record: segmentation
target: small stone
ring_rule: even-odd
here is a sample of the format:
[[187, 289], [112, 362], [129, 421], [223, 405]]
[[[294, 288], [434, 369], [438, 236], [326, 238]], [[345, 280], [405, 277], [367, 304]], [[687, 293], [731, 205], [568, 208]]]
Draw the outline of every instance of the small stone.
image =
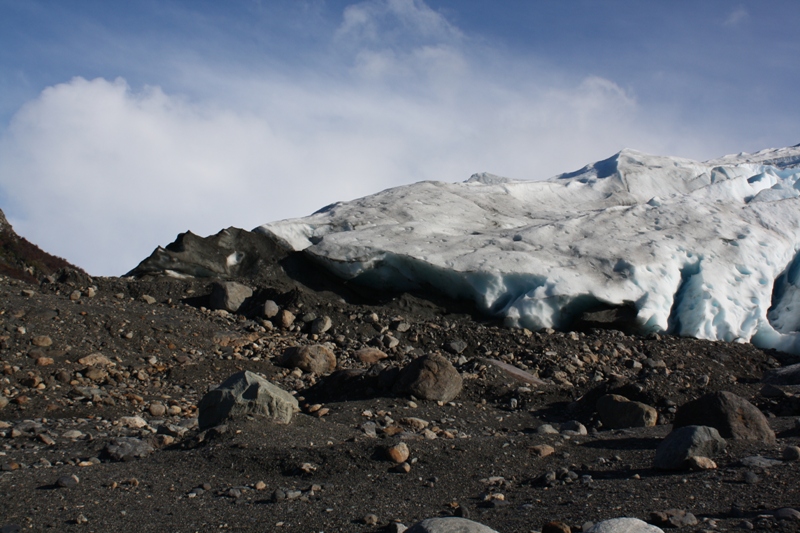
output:
[[62, 434], [62, 438], [70, 439], [72, 440], [80, 438], [84, 436], [84, 435], [81, 431], [77, 430], [68, 430]]
[[82, 294], [79, 290], [75, 290], [70, 294], [69, 299], [72, 301], [76, 301], [80, 299]]
[[457, 355], [462, 353], [466, 350], [468, 346], [467, 342], [460, 339], [455, 339], [448, 341], [445, 345], [445, 349], [449, 352]]
[[81, 525], [88, 523], [88, 519], [82, 514], [79, 514], [74, 520], [76, 524]]
[[386, 454], [389, 459], [394, 462], [399, 464], [405, 462], [409, 458], [410, 452], [407, 445], [403, 441], [393, 446], [386, 448]]
[[548, 445], [537, 445], [530, 448], [530, 451], [535, 455], [539, 457], [546, 457], [553, 454], [555, 450], [552, 446]]
[[365, 525], [372, 526], [376, 526], [379, 522], [377, 515], [373, 514], [369, 514], [365, 516], [364, 516], [362, 520], [362, 521]]
[[56, 486], [63, 488], [73, 488], [77, 486], [79, 482], [79, 478], [74, 475], [65, 475], [58, 478], [56, 482]]
[[140, 297], [141, 301], [149, 305], [152, 305], [156, 303], [156, 299], [149, 295], [145, 294]]
[[399, 464], [394, 467], [393, 467], [392, 471], [398, 473], [409, 473], [411, 470], [411, 466], [408, 462], [404, 462], [400, 464]]
[[326, 332], [331, 329], [332, 325], [332, 320], [327, 316], [317, 318], [311, 322], [311, 334], [322, 334]]
[[176, 416], [182, 413], [182, 409], [180, 406], [176, 405], [172, 405], [167, 409], [167, 413], [171, 416]]
[[354, 355], [362, 363], [371, 365], [379, 361], [387, 358], [389, 356], [380, 349], [368, 347], [357, 350]]
[[272, 300], [267, 300], [264, 304], [263, 312], [263, 316], [268, 319], [271, 319], [278, 315], [280, 309], [276, 302]]
[[163, 403], [155, 402], [151, 403], [148, 409], [151, 415], [155, 417], [163, 417], [166, 412], [166, 407]]
[[577, 421], [573, 420], [561, 424], [559, 429], [561, 433], [569, 435], [578, 435], [582, 436], [588, 434], [587, 428], [581, 423]]
[[796, 446], [787, 446], [782, 453], [782, 458], [786, 461], [795, 461], [800, 460], [800, 447]]
[[88, 379], [92, 381], [99, 382], [103, 381], [108, 377], [108, 373], [102, 368], [93, 367], [86, 371], [84, 375]]
[[41, 336], [36, 336], [32, 337], [31, 342], [34, 346], [41, 347], [50, 347], [53, 343], [52, 339], [48, 336], [44, 335], [39, 335]]
[[54, 364], [54, 359], [50, 357], [40, 357], [36, 359], [36, 365], [39, 366], [49, 366]]
[[754, 472], [750, 471], [746, 471], [742, 477], [742, 481], [747, 484], [757, 484], [762, 480]]
[[98, 352], [99, 353], [93, 353], [79, 359], [77, 362], [82, 365], [87, 366], [112, 366], [114, 363], [107, 357]]
[[265, 482], [261, 481], [259, 481], [254, 485], [255, 490], [259, 491], [263, 491], [266, 490], [267, 486]]
[[686, 461], [686, 468], [693, 471], [712, 470], [717, 468], [717, 464], [711, 459], [707, 457], [701, 456], [690, 456]]
[[543, 424], [539, 426], [538, 426], [536, 430], [537, 434], [558, 434], [559, 432], [558, 430], [554, 428], [551, 424]]
[[148, 424], [142, 417], [138, 416], [128, 416], [119, 418], [119, 424], [122, 426], [131, 428], [136, 429], [140, 429], [148, 426]]
[[543, 525], [542, 528], [541, 533], [571, 533], [571, 529], [568, 525], [558, 521], [552, 521]]
[[280, 326], [284, 329], [288, 329], [294, 322], [296, 318], [294, 314], [287, 310], [281, 310], [278, 315], [278, 322]]

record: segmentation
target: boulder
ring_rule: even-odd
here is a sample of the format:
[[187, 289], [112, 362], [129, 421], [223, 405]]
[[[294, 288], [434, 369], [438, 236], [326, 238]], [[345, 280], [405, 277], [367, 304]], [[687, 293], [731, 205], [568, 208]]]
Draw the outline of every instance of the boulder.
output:
[[284, 353], [281, 359], [280, 363], [284, 366], [291, 368], [299, 368], [305, 372], [314, 373], [318, 375], [326, 374], [332, 372], [336, 367], [337, 361], [335, 355], [330, 349], [323, 345], [314, 345], [288, 348]]
[[653, 464], [654, 468], [664, 470], [680, 470], [689, 468], [688, 461], [690, 457], [712, 457], [724, 451], [726, 447], [726, 442], [715, 428], [704, 426], [685, 426], [674, 430], [665, 438], [657, 448]]
[[416, 524], [406, 531], [406, 533], [497, 533], [497, 531], [477, 522], [472, 521], [468, 519], [457, 517], [439, 517], [426, 519]]
[[105, 450], [109, 457], [116, 461], [129, 461], [138, 458], [144, 457], [154, 451], [153, 447], [149, 442], [136, 438], [126, 437], [112, 439], [106, 447]]
[[238, 312], [245, 300], [253, 295], [252, 289], [238, 282], [226, 281], [228, 282], [215, 282], [212, 287], [212, 291], [209, 303], [211, 309], [221, 309], [233, 313]]
[[616, 518], [602, 521], [594, 525], [584, 533], [664, 533], [662, 529], [650, 524], [636, 518], [622, 517], [624, 518]]
[[765, 372], [762, 381], [765, 383], [775, 385], [800, 385], [800, 363], [795, 364], [783, 367], [772, 369]]
[[258, 375], [248, 371], [244, 371], [232, 375], [215, 389], [207, 393], [201, 400], [198, 406], [199, 415], [198, 422], [201, 430], [217, 425], [227, 418], [252, 414], [264, 416], [277, 422], [289, 424], [294, 413], [300, 410], [295, 397]]
[[614, 394], [607, 394], [599, 398], [596, 405], [597, 411], [603, 426], [612, 429], [619, 429], [637, 427], [651, 427], [656, 425], [658, 415], [656, 410], [652, 407], [640, 402], [631, 401], [623, 396]]
[[395, 392], [409, 394], [421, 399], [448, 402], [454, 399], [461, 391], [463, 384], [461, 376], [452, 364], [443, 356], [436, 354], [429, 354], [416, 359], [401, 370], [395, 385]]
[[735, 439], [754, 440], [770, 444], [775, 442], [775, 435], [761, 411], [745, 399], [726, 391], [707, 394], [693, 401], [686, 403], [677, 410], [673, 424], [674, 428], [693, 425], [708, 426], [716, 428], [722, 437]]

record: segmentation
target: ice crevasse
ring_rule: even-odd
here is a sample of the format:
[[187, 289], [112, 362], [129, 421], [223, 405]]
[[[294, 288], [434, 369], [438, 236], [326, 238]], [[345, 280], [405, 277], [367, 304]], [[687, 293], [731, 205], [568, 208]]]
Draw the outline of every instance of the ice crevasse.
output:
[[577, 315], [600, 305], [630, 307], [640, 329], [714, 340], [751, 342], [760, 347], [800, 354], [800, 145], [702, 162], [624, 150], [610, 158], [546, 181], [513, 180], [483, 173], [461, 183], [423, 182], [394, 188], [353, 201], [333, 204], [307, 217], [274, 222], [255, 229], [272, 235], [291, 249], [306, 252], [341, 277], [368, 284], [399, 289], [431, 287], [453, 297], [473, 299], [485, 313], [505, 318], [507, 324], [531, 329], [567, 327]]

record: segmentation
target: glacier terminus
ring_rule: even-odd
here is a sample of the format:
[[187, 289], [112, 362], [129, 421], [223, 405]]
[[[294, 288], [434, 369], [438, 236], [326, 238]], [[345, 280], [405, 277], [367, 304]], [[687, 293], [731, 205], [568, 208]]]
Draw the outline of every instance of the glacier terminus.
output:
[[452, 297], [472, 299], [484, 313], [503, 318], [508, 325], [532, 329], [567, 328], [581, 314], [597, 308], [628, 308], [641, 332], [662, 332], [705, 339], [746, 342], [791, 353], [800, 353], [800, 145], [702, 162], [624, 150], [610, 158], [546, 181], [514, 180], [483, 173], [461, 183], [427, 181], [391, 189], [353, 201], [333, 204], [307, 217], [269, 223], [255, 230], [271, 235], [292, 250], [305, 252], [339, 276], [369, 285], [400, 289], [431, 288]]

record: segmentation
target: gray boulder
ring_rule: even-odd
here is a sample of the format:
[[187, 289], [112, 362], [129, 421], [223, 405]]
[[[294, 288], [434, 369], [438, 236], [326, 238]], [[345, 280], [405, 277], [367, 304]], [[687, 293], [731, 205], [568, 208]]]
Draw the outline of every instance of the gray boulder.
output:
[[769, 370], [764, 374], [762, 381], [769, 384], [776, 385], [800, 385], [800, 363]]
[[437, 354], [430, 354], [418, 358], [402, 369], [395, 385], [395, 392], [409, 394], [421, 399], [447, 402], [451, 401], [462, 391], [463, 381], [459, 373], [447, 359]]
[[468, 519], [457, 517], [438, 517], [426, 519], [416, 524], [406, 531], [406, 533], [498, 533], [497, 531], [477, 522]]
[[726, 447], [726, 442], [715, 428], [704, 426], [685, 426], [674, 430], [665, 438], [657, 448], [653, 465], [655, 469], [668, 470], [681, 470], [687, 468], [687, 462], [690, 457], [712, 457], [724, 451]]
[[253, 295], [253, 290], [245, 285], [236, 282], [229, 281], [225, 282], [217, 282], [213, 284], [209, 304], [212, 309], [222, 309], [229, 312], [235, 313], [240, 309], [245, 300]]
[[594, 525], [584, 533], [664, 533], [662, 529], [636, 518], [622, 517], [602, 521]]
[[109, 457], [116, 461], [129, 461], [138, 458], [144, 457], [154, 451], [153, 446], [148, 442], [137, 438], [129, 437], [113, 438], [106, 447], [105, 450]]
[[716, 428], [722, 437], [735, 439], [754, 440], [770, 444], [775, 443], [775, 435], [761, 411], [745, 399], [726, 391], [707, 394], [693, 401], [686, 403], [677, 410], [673, 424], [674, 428], [693, 425], [708, 426]]
[[640, 402], [631, 401], [621, 395], [607, 394], [599, 398], [596, 405], [597, 411], [603, 426], [612, 429], [617, 429], [637, 427], [651, 427], [656, 425], [658, 414], [656, 410], [652, 407]]
[[294, 413], [300, 410], [295, 397], [258, 375], [248, 371], [244, 371], [232, 375], [215, 389], [207, 393], [201, 400], [198, 406], [199, 415], [198, 420], [199, 428], [203, 430], [216, 425], [228, 418], [244, 415], [261, 415], [280, 423], [288, 424], [291, 420]]
[[330, 349], [323, 345], [314, 345], [288, 348], [283, 354], [280, 364], [290, 368], [299, 368], [305, 372], [314, 373], [318, 375], [326, 374], [331, 372], [336, 368], [337, 362], [335, 355]]

